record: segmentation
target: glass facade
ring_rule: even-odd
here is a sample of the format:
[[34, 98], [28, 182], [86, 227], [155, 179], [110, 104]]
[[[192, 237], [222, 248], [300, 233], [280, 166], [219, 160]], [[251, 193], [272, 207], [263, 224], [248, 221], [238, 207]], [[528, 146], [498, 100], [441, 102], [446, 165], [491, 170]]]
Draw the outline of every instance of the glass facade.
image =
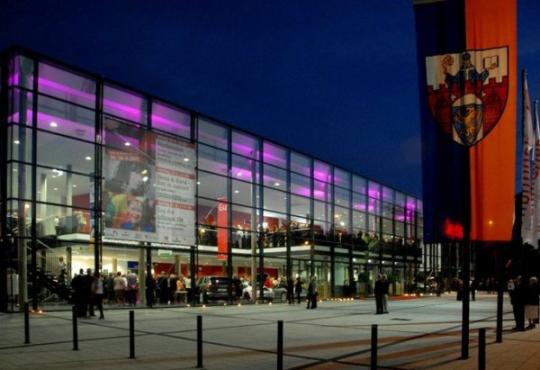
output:
[[80, 270], [100, 271], [109, 287], [105, 297], [110, 304], [125, 304], [125, 298], [115, 295], [113, 278], [126, 275], [126, 282], [135, 280], [136, 302], [147, 304], [197, 304], [244, 299], [284, 299], [288, 279], [300, 278], [305, 283], [314, 274], [319, 282], [319, 298], [326, 298], [369, 294], [375, 270], [395, 275], [397, 281], [411, 280], [422, 261], [421, 247], [423, 214], [421, 201], [389, 187], [210, 118], [92, 75], [79, 72], [27, 52], [11, 51], [4, 55], [2, 67], [1, 163], [2, 259], [6, 262], [2, 273], [8, 312], [28, 299], [35, 307], [48, 304], [61, 305], [71, 298], [63, 289]]

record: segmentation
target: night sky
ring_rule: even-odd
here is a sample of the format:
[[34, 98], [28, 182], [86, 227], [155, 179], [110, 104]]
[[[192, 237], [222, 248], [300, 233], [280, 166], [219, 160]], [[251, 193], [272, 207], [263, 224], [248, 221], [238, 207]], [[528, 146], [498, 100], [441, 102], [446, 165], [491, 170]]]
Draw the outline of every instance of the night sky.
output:
[[[420, 131], [414, 14], [411, 0], [301, 1], [52, 1], [2, 0], [0, 6], [0, 49], [17, 44], [89, 70], [258, 134], [417, 196], [421, 195]], [[518, 20], [518, 66], [529, 70], [529, 86], [533, 97], [540, 93], [540, 3], [534, 0], [519, 1]]]

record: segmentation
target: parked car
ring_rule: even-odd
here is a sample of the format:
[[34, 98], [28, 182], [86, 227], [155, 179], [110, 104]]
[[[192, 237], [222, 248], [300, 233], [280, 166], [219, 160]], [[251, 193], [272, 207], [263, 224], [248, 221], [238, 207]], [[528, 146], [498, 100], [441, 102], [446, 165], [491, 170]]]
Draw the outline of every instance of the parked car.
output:
[[[229, 278], [225, 276], [206, 276], [199, 279], [197, 285], [199, 290], [200, 296], [200, 300], [203, 304], [210, 300], [214, 301], [219, 300], [226, 300], [230, 297], [228, 297]], [[232, 284], [232, 298], [236, 297], [236, 288], [234, 284]]]
[[[263, 287], [263, 298], [270, 301], [274, 300], [274, 293], [273, 289], [265, 287]], [[251, 299], [253, 290], [251, 285], [247, 284], [244, 288], [242, 293], [242, 297], [245, 299]], [[257, 295], [259, 295], [259, 287], [257, 287]]]

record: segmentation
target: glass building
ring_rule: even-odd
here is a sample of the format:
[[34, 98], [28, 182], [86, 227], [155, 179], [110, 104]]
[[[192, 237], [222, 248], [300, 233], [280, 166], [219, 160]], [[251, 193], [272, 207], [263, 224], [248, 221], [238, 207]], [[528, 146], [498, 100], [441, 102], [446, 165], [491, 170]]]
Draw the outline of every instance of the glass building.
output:
[[[287, 279], [300, 278], [304, 285], [311, 276], [317, 276], [320, 299], [369, 294], [375, 273], [383, 271], [390, 275], [396, 295], [413, 286], [418, 271], [432, 268], [434, 250], [422, 246], [423, 225], [422, 201], [385, 185], [204, 115], [26, 50], [12, 48], [2, 54], [0, 115], [1, 263], [1, 311], [19, 310], [19, 304], [28, 300], [33, 306], [60, 305], [68, 301], [70, 279], [82, 269], [98, 270], [105, 275], [132, 273], [138, 278], [137, 297], [142, 305], [153, 299], [164, 304], [201, 304], [201, 292], [210, 277], [227, 277], [225, 302], [243, 298], [283, 299]], [[159, 300], [160, 276], [182, 278], [184, 286], [177, 286], [178, 299]], [[255, 287], [248, 297], [233, 290], [238, 279], [242, 280], [242, 287]]]

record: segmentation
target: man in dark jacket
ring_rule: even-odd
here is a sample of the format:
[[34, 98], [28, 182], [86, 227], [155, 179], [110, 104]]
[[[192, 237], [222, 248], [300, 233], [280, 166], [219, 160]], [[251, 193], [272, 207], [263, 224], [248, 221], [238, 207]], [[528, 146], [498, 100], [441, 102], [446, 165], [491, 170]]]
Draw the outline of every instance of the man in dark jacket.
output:
[[377, 279], [375, 283], [374, 291], [376, 304], [376, 314], [382, 314], [383, 312], [383, 306], [384, 286], [384, 282], [383, 282], [381, 274], [378, 274]]
[[524, 331], [524, 320], [526, 296], [526, 288], [523, 283], [520, 275], [514, 281], [510, 281], [508, 285], [508, 290], [513, 308], [513, 312], [516, 324], [516, 326], [511, 330], [518, 331]]
[[77, 309], [77, 317], [86, 317], [86, 306], [84, 298], [84, 287], [85, 285], [84, 270], [80, 268], [79, 274], [74, 277], [71, 282], [71, 286], [73, 293], [72, 292], [73, 298], [73, 302]]

